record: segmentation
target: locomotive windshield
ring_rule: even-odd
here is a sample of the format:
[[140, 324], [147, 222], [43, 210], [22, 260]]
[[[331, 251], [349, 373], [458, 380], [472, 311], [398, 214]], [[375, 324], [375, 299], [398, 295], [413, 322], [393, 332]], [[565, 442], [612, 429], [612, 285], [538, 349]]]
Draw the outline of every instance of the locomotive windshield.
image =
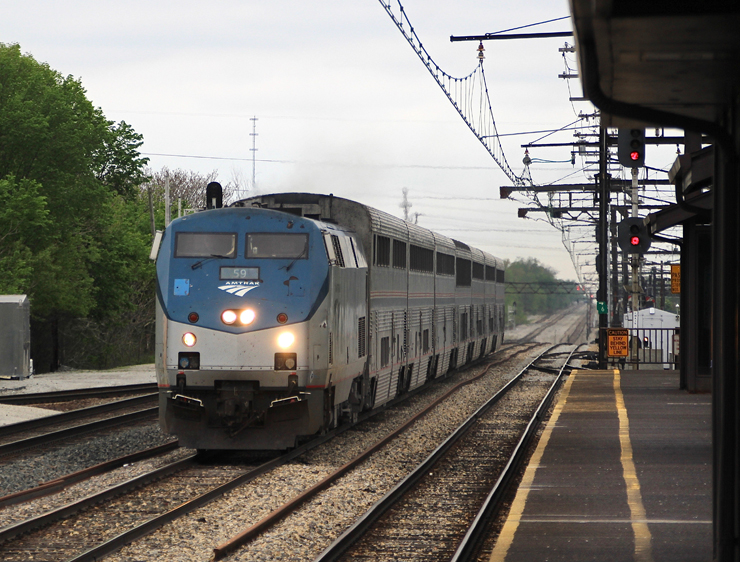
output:
[[176, 234], [175, 245], [175, 257], [186, 257], [205, 258], [217, 256], [217, 257], [232, 258], [236, 257], [236, 233], [206, 233], [180, 232]]
[[308, 259], [308, 234], [276, 233], [252, 233], [247, 235], [246, 254], [246, 258], [271, 258], [294, 259]]

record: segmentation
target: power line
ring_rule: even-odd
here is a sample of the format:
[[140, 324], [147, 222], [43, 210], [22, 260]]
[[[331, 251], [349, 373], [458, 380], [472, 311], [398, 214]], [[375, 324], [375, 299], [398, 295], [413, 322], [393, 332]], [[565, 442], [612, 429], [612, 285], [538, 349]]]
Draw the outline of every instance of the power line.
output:
[[[499, 168], [492, 166], [463, 166], [441, 165], [407, 164], [381, 164], [346, 162], [316, 161], [286, 160], [276, 159], [260, 159], [254, 158], [255, 162], [286, 164], [297, 164], [317, 166], [331, 166], [348, 167], [371, 168], [397, 168], [455, 170], [495, 170]], [[141, 152], [143, 156], [155, 156], [176, 158], [195, 159], [238, 161], [252, 162], [253, 158], [198, 155], [175, 154], [163, 153]]]

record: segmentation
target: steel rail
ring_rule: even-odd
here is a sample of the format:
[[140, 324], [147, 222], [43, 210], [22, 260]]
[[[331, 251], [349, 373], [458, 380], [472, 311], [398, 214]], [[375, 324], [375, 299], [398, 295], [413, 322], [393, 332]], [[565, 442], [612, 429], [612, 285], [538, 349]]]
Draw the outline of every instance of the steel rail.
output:
[[[342, 426], [291, 451], [225, 483], [163, 514], [154, 517], [68, 560], [67, 562], [93, 562], [118, 550], [136, 540], [152, 533], [166, 524], [175, 520], [217, 499], [229, 491], [248, 482], [269, 471], [298, 457], [306, 452], [319, 446], [354, 426]], [[383, 407], [361, 416], [361, 420], [367, 419], [385, 410], [387, 406], [403, 401], [423, 388], [423, 386], [407, 394], [391, 401]], [[470, 380], [459, 383], [455, 388], [460, 387], [482, 377], [485, 372]], [[497, 363], [497, 357], [489, 366]], [[75, 512], [71, 511], [66, 515], [61, 515], [60, 518]], [[116, 494], [125, 493], [122, 489]]]
[[39, 529], [55, 521], [77, 513], [100, 502], [127, 492], [185, 468], [193, 464], [197, 454], [190, 456], [112, 487], [56, 509], [0, 529], [0, 543], [13, 538], [18, 535]]
[[111, 471], [124, 465], [155, 456], [177, 449], [179, 445], [177, 440], [165, 444], [140, 451], [111, 460], [71, 473], [41, 484], [33, 488], [9, 494], [0, 498], [0, 508], [27, 502], [37, 498], [54, 494], [76, 483], [90, 478], [96, 475]]
[[464, 422], [423, 461], [410, 473], [393, 487], [384, 497], [379, 500], [315, 559], [314, 562], [327, 562], [339, 560], [344, 553], [361, 539], [380, 518], [384, 514], [409, 492], [446, 454], [476, 423], [479, 418], [514, 387], [533, 364], [559, 345], [553, 345], [538, 355], [514, 377], [481, 406]]
[[157, 391], [157, 383], [142, 383], [138, 384], [104, 387], [74, 389], [52, 392], [17, 394], [0, 395], [0, 403], [21, 405], [25, 404], [44, 403], [74, 400], [79, 399], [104, 397], [114, 395], [128, 394]]
[[546, 329], [555, 325], [562, 320], [568, 315], [569, 311], [568, 308], [555, 314], [548, 318], [545, 323], [538, 323], [536, 328], [522, 337], [515, 340], [511, 340], [511, 343], [524, 343], [532, 340]]
[[564, 362], [550, 388], [531, 418], [501, 474], [492, 488], [451, 559], [451, 562], [464, 562], [475, 560], [480, 545], [490, 529], [490, 523], [497, 513], [507, 492], [522, 464], [530, 444], [534, 437], [543, 417], [548, 409], [561, 382], [563, 374], [575, 352], [580, 346], [575, 346]]
[[138, 539], [148, 535], [165, 525], [209, 503], [235, 488], [247, 483], [269, 471], [294, 459], [349, 429], [351, 426], [341, 427], [307, 443], [281, 456], [266, 462], [259, 466], [209, 491], [178, 506], [163, 514], [155, 516], [139, 525], [128, 530], [68, 560], [67, 562], [94, 562]]
[[122, 409], [129, 407], [143, 405], [147, 403], [156, 401], [158, 394], [155, 393], [106, 403], [79, 409], [56, 413], [51, 415], [24, 421], [0, 427], [0, 437], [5, 437], [14, 434], [32, 430], [47, 426], [52, 426]]
[[396, 438], [410, 427], [417, 421], [426, 415], [453, 394], [463, 387], [472, 383], [486, 375], [493, 364], [492, 361], [480, 374], [457, 384], [440, 397], [397, 428], [353, 459], [295, 498], [274, 511], [245, 531], [214, 548], [214, 560], [222, 558], [243, 544], [251, 540], [281, 520], [319, 492], [325, 489], [335, 482], [342, 476], [361, 463], [374, 453]]
[[123, 424], [130, 423], [150, 418], [156, 417], [158, 413], [158, 407], [155, 406], [127, 414], [99, 420], [65, 429], [47, 433], [45, 434], [0, 445], [0, 456], [12, 454], [25, 449], [92, 432], [117, 426]]

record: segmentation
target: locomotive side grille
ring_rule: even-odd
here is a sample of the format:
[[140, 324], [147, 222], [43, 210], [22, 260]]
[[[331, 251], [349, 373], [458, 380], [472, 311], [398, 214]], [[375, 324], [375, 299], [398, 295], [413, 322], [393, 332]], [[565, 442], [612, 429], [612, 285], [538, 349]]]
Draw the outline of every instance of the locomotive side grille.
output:
[[403, 312], [403, 355], [408, 355], [408, 343], [409, 333], [407, 317], [407, 312], [405, 309]]
[[366, 356], [366, 317], [361, 317], [358, 321], [358, 357], [360, 358]]
[[345, 267], [345, 262], [342, 251], [338, 236], [332, 234], [332, 243], [336, 257], [337, 263], [340, 267]]

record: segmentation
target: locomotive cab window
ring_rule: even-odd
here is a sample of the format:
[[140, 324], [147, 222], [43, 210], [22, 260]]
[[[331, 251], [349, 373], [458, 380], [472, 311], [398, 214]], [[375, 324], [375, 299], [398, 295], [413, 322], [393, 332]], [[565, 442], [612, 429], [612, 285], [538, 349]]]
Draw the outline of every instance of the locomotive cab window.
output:
[[232, 258], [236, 257], [236, 233], [210, 233], [188, 232], [177, 232], [175, 238], [175, 258], [200, 258], [215, 257]]
[[246, 258], [289, 259], [308, 259], [308, 234], [298, 233], [251, 233], [247, 234], [246, 245]]

